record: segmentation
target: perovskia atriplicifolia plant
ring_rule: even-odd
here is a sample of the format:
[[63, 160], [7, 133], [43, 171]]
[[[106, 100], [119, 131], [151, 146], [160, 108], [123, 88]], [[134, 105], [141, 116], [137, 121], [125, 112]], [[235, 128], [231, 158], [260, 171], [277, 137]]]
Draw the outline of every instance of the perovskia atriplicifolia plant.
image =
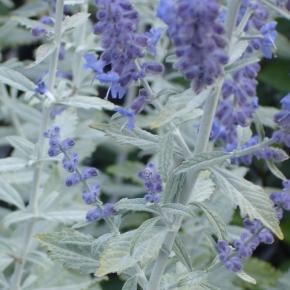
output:
[[[0, 161], [1, 236], [0, 241], [0, 288], [7, 290], [61, 290], [106, 289], [103, 282], [116, 273], [123, 282], [121, 290], [237, 290], [245, 289], [284, 290], [290, 272], [263, 282], [256, 280], [249, 269], [259, 270], [266, 275], [269, 265], [252, 257], [259, 244], [269, 245], [284, 237], [279, 225], [286, 211], [290, 211], [290, 182], [279, 168], [279, 164], [288, 159], [285, 149], [290, 148], [290, 94], [281, 98], [281, 110], [260, 106], [257, 94], [257, 79], [262, 58], [271, 60], [277, 49], [275, 42], [278, 36], [276, 17], [290, 19], [290, 0], [96, 0], [32, 0], [15, 9], [11, 0], [1, 1], [9, 11], [1, 20], [0, 35], [12, 53], [3, 53], [0, 67], [1, 145], [12, 149]], [[245, 176], [255, 159], [259, 159], [280, 182], [282, 188], [269, 192], [257, 182], [248, 181]], [[37, 43], [33, 61], [17, 59], [14, 46]], [[243, 220], [243, 226], [233, 225], [232, 220], [237, 211]], [[91, 157], [99, 154], [102, 162], [94, 164]]]

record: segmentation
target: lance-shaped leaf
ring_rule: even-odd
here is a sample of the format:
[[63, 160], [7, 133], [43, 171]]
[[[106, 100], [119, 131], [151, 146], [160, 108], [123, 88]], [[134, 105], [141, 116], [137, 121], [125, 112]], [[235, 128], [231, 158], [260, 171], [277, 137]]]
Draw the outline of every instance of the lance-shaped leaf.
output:
[[17, 191], [15, 191], [17, 190], [4, 180], [5, 179], [0, 178], [0, 200], [2, 200], [10, 204], [12, 204], [19, 208], [20, 209], [24, 209], [25, 207], [23, 200], [20, 195]]
[[11, 136], [7, 137], [8, 142], [16, 149], [20, 151], [25, 157], [29, 157], [33, 154], [34, 150], [34, 144], [32, 143], [28, 140], [24, 138], [17, 136]]
[[59, 262], [69, 269], [77, 270], [83, 273], [89, 274], [94, 272], [98, 265], [98, 261], [91, 256], [91, 245], [94, 239], [90, 236], [82, 234], [76, 231], [70, 230], [64, 230], [60, 232], [51, 233], [47, 234], [39, 234], [37, 237], [41, 244], [46, 248], [48, 252], [50, 257], [54, 260]]
[[56, 46], [54, 42], [49, 42], [51, 43], [45, 43], [38, 47], [35, 53], [35, 61], [30, 64], [27, 68], [31, 68], [39, 64], [48, 58], [55, 50]]
[[251, 219], [259, 219], [263, 224], [277, 235], [281, 239], [283, 239], [283, 234], [279, 226], [279, 223], [269, 197], [264, 190], [260, 187], [223, 169], [211, 169], [215, 177], [215, 181], [217, 185], [220, 189], [221, 193], [225, 194], [233, 204], [239, 206], [241, 213], [243, 217], [247, 216]]
[[89, 109], [102, 110], [104, 109], [109, 110], [113, 110], [115, 109], [115, 105], [111, 102], [107, 100], [99, 98], [100, 97], [80, 96], [73, 96], [68, 99], [61, 102], [61, 104], [62, 104], [73, 107], [85, 109]]
[[27, 165], [27, 161], [23, 159], [14, 157], [10, 157], [6, 158], [0, 159], [0, 172], [4, 172], [20, 170], [26, 167]]
[[0, 66], [0, 82], [15, 88], [21, 91], [34, 91], [35, 89], [35, 84], [30, 80], [22, 74], [19, 72], [10, 68], [4, 66]]
[[80, 26], [85, 23], [90, 15], [90, 14], [82, 12], [80, 12], [70, 16], [66, 16], [63, 22], [63, 26], [62, 30], [63, 32]]

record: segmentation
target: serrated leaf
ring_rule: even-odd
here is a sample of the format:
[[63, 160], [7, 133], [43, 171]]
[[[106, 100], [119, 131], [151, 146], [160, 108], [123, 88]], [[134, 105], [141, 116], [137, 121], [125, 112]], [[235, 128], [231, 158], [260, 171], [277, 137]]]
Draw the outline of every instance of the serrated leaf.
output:
[[115, 141], [120, 144], [123, 144], [132, 145], [140, 148], [147, 152], [154, 152], [158, 151], [159, 137], [144, 130], [137, 128], [131, 131], [126, 130], [122, 130], [119, 128], [115, 126], [106, 125], [106, 124], [99, 123], [97, 124], [92, 124], [91, 127], [92, 128], [105, 132], [106, 135]]
[[23, 159], [14, 157], [10, 157], [6, 158], [0, 159], [0, 172], [4, 172], [21, 170], [27, 166], [27, 161]]
[[36, 87], [34, 83], [22, 74], [17, 71], [10, 68], [4, 66], [0, 66], [0, 82], [10, 86], [24, 92], [29, 91], [34, 92], [35, 88]]
[[37, 27], [42, 28], [47, 30], [48, 32], [53, 33], [53, 28], [52, 28], [48, 25], [46, 25], [37, 20], [34, 20], [26, 17], [20, 16], [12, 16], [11, 19], [12, 20], [16, 21], [18, 24], [28, 29], [33, 29], [31, 28]]
[[18, 136], [10, 136], [6, 138], [11, 145], [16, 149], [20, 151], [25, 157], [31, 157], [34, 151], [34, 144], [32, 143], [28, 140], [22, 137]]
[[91, 256], [91, 246], [93, 239], [91, 236], [85, 235], [73, 230], [64, 230], [64, 231], [46, 234], [38, 234], [37, 238], [40, 242], [40, 244], [46, 248], [48, 252], [50, 257], [54, 260], [59, 262], [69, 269], [77, 270], [83, 273], [89, 274], [94, 272], [98, 265], [98, 261]]
[[131, 267], [137, 262], [134, 258], [130, 256], [130, 241], [134, 235], [134, 231], [130, 231], [123, 234], [111, 238], [108, 242], [104, 244], [104, 248], [100, 254], [99, 259], [99, 264], [96, 271], [96, 276], [101, 277], [111, 273], [117, 272], [121, 272], [126, 269]]
[[182, 162], [176, 169], [176, 173], [180, 173], [185, 172], [189, 170], [193, 170], [198, 171], [204, 169], [206, 169], [219, 163], [224, 162], [230, 155], [223, 152], [217, 151], [218, 152], [212, 151], [214, 152], [205, 153], [201, 153], [192, 157], [187, 160]]
[[79, 108], [86, 109], [105, 110], [103, 109], [110, 110], [114, 110], [116, 106], [108, 100], [102, 99], [98, 97], [80, 96], [74, 96], [60, 103], [69, 106]]
[[66, 16], [63, 22], [62, 32], [63, 30], [63, 32], [80, 26], [86, 22], [90, 15], [89, 13], [80, 12], [70, 16]]
[[276, 215], [269, 197], [264, 190], [260, 187], [256, 185], [225, 170], [214, 169], [212, 171], [215, 177], [215, 181], [217, 185], [220, 189], [222, 194], [226, 195], [231, 201], [235, 205], [239, 206], [241, 213], [243, 217], [247, 216], [251, 219], [258, 219], [281, 239], [283, 239], [283, 234], [280, 228]]
[[215, 190], [215, 184], [210, 176], [212, 176], [211, 175], [210, 171], [201, 171], [199, 174], [195, 185], [190, 196], [189, 203], [192, 202], [203, 202], [211, 197]]
[[16, 189], [12, 187], [9, 183], [7, 183], [4, 179], [0, 178], [0, 199], [10, 204], [12, 204], [19, 208], [20, 209], [24, 209], [25, 207], [24, 201], [23, 200], [20, 195], [16, 190]]

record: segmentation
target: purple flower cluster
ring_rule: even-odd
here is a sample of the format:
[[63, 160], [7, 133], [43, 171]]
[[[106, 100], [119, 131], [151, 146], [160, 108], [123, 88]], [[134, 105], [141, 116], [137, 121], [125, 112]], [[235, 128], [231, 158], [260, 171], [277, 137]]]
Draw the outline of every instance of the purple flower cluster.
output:
[[[218, 241], [217, 246], [217, 250], [219, 254], [219, 259], [229, 271], [237, 272], [241, 271], [242, 267], [242, 263], [244, 260], [252, 255], [254, 251], [261, 243], [270, 245], [274, 243], [274, 237], [272, 233], [262, 225], [262, 223], [258, 219], [251, 220], [245, 217], [244, 222], [244, 226], [246, 231], [241, 234], [239, 239], [234, 240], [231, 246], [226, 240]], [[275, 207], [276, 212], [278, 219], [282, 220], [283, 214], [283, 210], [290, 211], [290, 181], [288, 180], [283, 182], [283, 188], [282, 192], [278, 192], [272, 193], [270, 197]]]
[[[255, 157], [259, 160], [271, 160], [275, 162], [282, 162], [288, 159], [288, 157], [285, 152], [277, 148], [271, 147], [267, 147], [248, 155], [242, 157], [234, 158], [230, 159], [233, 164], [240, 164], [249, 165], [251, 164], [254, 157]], [[240, 149], [245, 149], [251, 147], [260, 143], [260, 138], [257, 136], [253, 136], [243, 145], [242, 145]], [[225, 147], [227, 152], [231, 152], [237, 148], [236, 144], [229, 144]]]
[[275, 115], [274, 118], [275, 122], [279, 125], [279, 130], [275, 131], [273, 135], [273, 139], [277, 142], [281, 144], [283, 144], [287, 147], [290, 148], [290, 94], [287, 94], [281, 101], [282, 108], [280, 112]]
[[48, 130], [44, 133], [44, 137], [48, 139], [49, 145], [48, 154], [51, 158], [57, 156], [61, 154], [63, 155], [62, 164], [63, 168], [71, 174], [66, 178], [65, 183], [66, 187], [71, 187], [76, 185], [82, 183], [83, 187], [82, 192], [82, 197], [83, 201], [87, 204], [97, 204], [98, 206], [88, 211], [88, 212], [86, 217], [88, 221], [98, 220], [109, 216], [115, 213], [114, 206], [110, 203], [105, 204], [101, 205], [98, 199], [100, 194], [100, 186], [98, 182], [94, 181], [90, 182], [92, 180], [98, 175], [98, 170], [93, 167], [87, 167], [81, 170], [78, 169], [79, 161], [78, 154], [72, 150], [75, 144], [74, 139], [68, 138], [61, 140], [60, 135], [60, 129], [57, 125]]
[[218, 140], [222, 140], [225, 144], [237, 142], [237, 126], [239, 125], [243, 127], [248, 126], [253, 115], [258, 107], [258, 100], [256, 96], [256, 88], [257, 82], [255, 79], [260, 68], [259, 64], [252, 64], [254, 65], [249, 65], [233, 73], [231, 78], [225, 81], [222, 88], [222, 96], [223, 98], [219, 105], [216, 116], [212, 133], [212, 139]]
[[86, 67], [92, 69], [95, 73], [98, 80], [102, 83], [109, 85], [112, 98], [122, 98], [126, 93], [128, 86], [133, 82], [143, 77], [148, 73], [162, 73], [164, 67], [156, 62], [151, 62], [142, 64], [140, 70], [136, 64], [136, 60], [146, 55], [144, 51], [146, 47], [151, 54], [155, 54], [155, 46], [161, 35], [160, 29], [152, 29], [148, 32], [141, 34], [137, 33], [137, 29], [139, 21], [137, 12], [128, 0], [96, 0], [96, 4], [98, 9], [96, 16], [98, 20], [94, 27], [95, 34], [101, 35], [102, 45], [104, 50], [99, 59], [93, 54], [89, 54], [85, 55]]
[[162, 192], [162, 182], [160, 174], [158, 173], [154, 164], [153, 163], [149, 163], [142, 171], [140, 171], [138, 175], [140, 179], [144, 182], [144, 188], [147, 193], [144, 197], [146, 201], [153, 203], [159, 203], [160, 201], [160, 194], [158, 194]]
[[[258, 100], [256, 96], [256, 89], [257, 83], [256, 78], [261, 66], [257, 62], [246, 66], [233, 72], [231, 76], [224, 82], [222, 89], [222, 100], [219, 105], [212, 131], [212, 139], [222, 141], [223, 144], [237, 144], [237, 124], [243, 127], [251, 125], [252, 118], [258, 107]], [[249, 0], [244, 0], [241, 6], [239, 18], [237, 24], [240, 24], [248, 8], [252, 10], [252, 15], [246, 24], [244, 30], [245, 34], [256, 31], [259, 36], [251, 40], [240, 60], [248, 58], [257, 50], [261, 50], [265, 58], [272, 58], [272, 51], [277, 34], [276, 29], [276, 22], [268, 22], [269, 14], [267, 9], [257, 1]]]
[[161, 0], [159, 5], [157, 14], [168, 26], [168, 34], [174, 46], [176, 55], [179, 59], [174, 68], [179, 69], [188, 80], [192, 81], [193, 88], [197, 93], [205, 87], [212, 84], [223, 72], [223, 66], [228, 62], [228, 58], [224, 50], [227, 44], [224, 36], [225, 32], [223, 25], [219, 22], [220, 8], [215, 0], [203, 1], [205, 0], [181, 0], [177, 1]]

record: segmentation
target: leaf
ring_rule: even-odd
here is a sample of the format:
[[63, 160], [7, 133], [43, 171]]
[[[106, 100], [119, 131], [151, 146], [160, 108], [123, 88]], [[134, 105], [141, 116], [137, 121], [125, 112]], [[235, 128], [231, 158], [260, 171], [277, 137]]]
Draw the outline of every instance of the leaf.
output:
[[99, 129], [105, 132], [107, 136], [108, 136], [118, 143], [121, 144], [127, 144], [132, 145], [149, 152], [155, 152], [158, 150], [159, 140], [158, 136], [152, 134], [144, 130], [138, 129], [132, 130], [134, 131], [129, 132], [126, 130], [122, 131], [116, 128], [111, 127], [109, 126], [105, 126], [98, 124], [97, 126], [93, 126], [94, 128]]
[[99, 256], [99, 263], [97, 267], [96, 273], [95, 273], [97, 277], [101, 277], [106, 275], [110, 273], [119, 272], [119, 273], [123, 271], [128, 268], [132, 267], [136, 262], [134, 258], [130, 256], [130, 241], [134, 235], [134, 231], [130, 231], [125, 233], [111, 238], [108, 242], [104, 244], [103, 248]]
[[254, 284], [256, 284], [256, 280], [252, 277], [243, 271], [239, 272], [238, 271], [237, 275], [239, 278], [247, 282], [248, 283], [256, 285]]
[[87, 210], [60, 210], [58, 211], [54, 211], [48, 212], [43, 215], [43, 219], [44, 218], [47, 220], [57, 221], [65, 224], [68, 223], [83, 221], [85, 220], [85, 215], [86, 217]]
[[208, 168], [222, 162], [226, 160], [230, 155], [223, 152], [217, 151], [212, 151], [214, 152], [205, 153], [201, 153], [192, 157], [187, 160], [182, 162], [176, 169], [176, 173], [179, 173], [186, 172], [189, 170], [193, 170], [197, 171]]
[[39, 125], [39, 121], [42, 116], [41, 113], [34, 108], [28, 106], [28, 105], [21, 103], [18, 101], [11, 100], [7, 100], [6, 99], [5, 104], [8, 107], [22, 119], [26, 121], [32, 122], [35, 124]]
[[189, 253], [186, 248], [181, 238], [177, 235], [173, 246], [173, 250], [179, 259], [185, 266], [190, 273], [193, 269], [191, 262], [191, 258]]
[[27, 78], [22, 74], [17, 71], [10, 68], [4, 66], [0, 66], [0, 82], [10, 86], [24, 92], [29, 91], [34, 92], [36, 86], [35, 85], [32, 81]]
[[137, 290], [137, 285], [138, 279], [135, 275], [134, 277], [132, 277], [125, 282], [122, 288], [122, 290]]
[[212, 209], [206, 205], [202, 203], [198, 202], [194, 202], [193, 205], [199, 208], [203, 211], [210, 223], [216, 231], [218, 236], [218, 239], [221, 240], [227, 240], [227, 236], [226, 225], [220, 216]]
[[136, 243], [133, 252], [132, 256], [140, 263], [142, 267], [155, 260], [157, 257], [161, 249], [166, 236], [167, 230], [166, 232], [165, 227], [161, 226], [155, 226], [149, 231], [144, 231], [140, 233], [139, 238]]
[[33, 213], [29, 212], [25, 210], [16, 210], [18, 211], [13, 211], [13, 212], [5, 216], [5, 217], [3, 220], [4, 227], [8, 228], [11, 225], [17, 223], [21, 223], [31, 219], [40, 218], [42, 217], [38, 216], [37, 216]]
[[279, 6], [275, 4], [268, 0], [261, 0], [261, 2], [265, 4], [269, 9], [274, 11], [284, 18], [288, 19], [289, 20], [290, 20], [290, 16], [289, 12], [285, 9], [280, 8]]
[[[11, 19], [12, 20], [16, 21], [18, 24], [30, 30], [31, 29], [35, 27], [39, 27], [47, 30], [48, 32], [53, 33], [53, 28], [48, 25], [46, 25], [37, 20], [33, 20], [29, 18], [21, 16], [12, 16]], [[34, 5], [36, 4], [35, 2]]]
[[62, 31], [63, 32], [64, 32], [71, 29], [78, 27], [85, 23], [90, 15], [90, 14], [82, 12], [80, 12], [70, 16], [66, 16], [63, 22]]
[[4, 180], [5, 179], [0, 178], [0, 199], [10, 204], [12, 204], [19, 208], [20, 209], [24, 209], [25, 207], [24, 201], [23, 200], [18, 192], [8, 183]]
[[192, 202], [203, 202], [211, 197], [215, 190], [215, 184], [210, 176], [211, 176], [211, 172], [209, 171], [201, 171], [198, 176], [195, 186], [194, 186], [190, 196], [189, 203]]
[[263, 106], [259, 106], [259, 107], [256, 112], [256, 113], [258, 116], [259, 120], [263, 125], [273, 129], [277, 128], [277, 123], [274, 122], [274, 115], [278, 113], [280, 111], [276, 108]]
[[159, 213], [156, 209], [152, 208], [152, 206], [151, 204], [147, 204], [145, 200], [142, 198], [137, 198], [133, 199], [123, 198], [115, 204], [115, 207], [117, 211], [142, 211], [149, 212], [157, 214], [159, 214]]
[[85, 0], [65, 0], [64, 3], [66, 5], [80, 5], [84, 4]]
[[55, 50], [56, 46], [54, 42], [49, 42], [51, 43], [45, 43], [38, 47], [35, 53], [35, 61], [30, 64], [29, 65], [27, 68], [31, 68], [39, 64], [48, 58]]
[[104, 110], [102, 109], [110, 110], [114, 110], [116, 106], [112, 103], [111, 102], [104, 99], [98, 98], [100, 97], [79, 96], [73, 96], [66, 100], [61, 102], [61, 104], [69, 106], [78, 108], [87, 109]]
[[0, 160], [0, 172], [4, 172], [20, 170], [26, 167], [27, 165], [27, 161], [23, 159], [14, 157], [9, 157], [1, 159]]
[[266, 163], [268, 167], [272, 174], [278, 178], [279, 179], [283, 180], [283, 181], [287, 180], [287, 178], [280, 169], [276, 166], [274, 162], [270, 160], [266, 160]]
[[83, 273], [89, 274], [94, 272], [98, 265], [98, 261], [91, 256], [91, 246], [93, 239], [91, 236], [85, 235], [73, 230], [62, 230], [64, 231], [45, 234], [38, 234], [37, 238], [40, 242], [40, 244], [46, 248], [48, 252], [50, 257], [54, 260], [59, 262], [69, 269], [77, 270]]
[[20, 151], [25, 157], [29, 157], [32, 156], [35, 148], [34, 149], [34, 144], [32, 143], [28, 140], [22, 137], [16, 136], [8, 136], [10, 137], [6, 137], [6, 138], [11, 145], [16, 149]]
[[188, 206], [178, 203], [167, 203], [169, 204], [164, 204], [161, 206], [163, 211], [166, 211], [172, 214], [174, 214], [186, 216], [190, 217], [194, 216], [194, 214], [191, 208]]
[[260, 187], [223, 169], [221, 170], [215, 169], [210, 171], [212, 171], [215, 177], [215, 181], [221, 192], [223, 194], [235, 205], [239, 206], [241, 213], [243, 217], [247, 216], [251, 219], [258, 219], [268, 228], [273, 232], [281, 239], [283, 239], [283, 234], [281, 231], [276, 215], [269, 197], [264, 190]]
[[158, 165], [163, 181], [166, 182], [168, 178], [168, 176], [171, 170], [171, 166], [173, 158], [174, 141], [174, 137], [172, 133], [170, 132], [160, 139], [160, 148], [158, 156]]
[[247, 142], [249, 141], [249, 140], [252, 136], [252, 132], [250, 128], [251, 127], [243, 127], [239, 125], [237, 127], [238, 147], [242, 146], [243, 145]]

